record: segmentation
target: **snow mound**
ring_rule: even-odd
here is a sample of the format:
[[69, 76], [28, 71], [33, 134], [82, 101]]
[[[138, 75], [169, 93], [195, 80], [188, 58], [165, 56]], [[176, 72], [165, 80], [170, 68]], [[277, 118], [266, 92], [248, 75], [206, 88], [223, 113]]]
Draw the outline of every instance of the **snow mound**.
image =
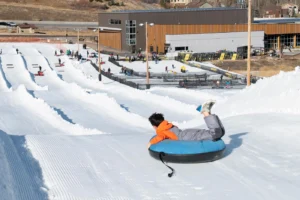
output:
[[267, 78], [260, 80], [256, 83], [234, 95], [225, 102], [218, 104], [217, 103], [214, 111], [219, 114], [223, 116], [231, 116], [244, 114], [259, 113], [279, 113], [300, 114], [300, 72], [299, 67], [295, 67], [295, 71], [289, 72], [280, 72], [278, 75]]
[[47, 121], [55, 127], [58, 127], [68, 134], [73, 135], [85, 135], [104, 134], [98, 130], [94, 129], [89, 129], [85, 128], [78, 124], [72, 124], [62, 119], [44, 100], [37, 98], [33, 98], [27, 91], [24, 85], [20, 85], [13, 93], [14, 93], [15, 97], [10, 103], [12, 105], [20, 105], [20, 104], [27, 108], [30, 112], [35, 113], [41, 117], [42, 119]]
[[41, 188], [44, 188], [44, 182], [38, 162], [33, 158], [29, 150], [25, 146], [26, 141], [24, 136], [10, 136], [1, 130], [0, 131], [0, 176], [1, 178], [0, 183], [0, 194], [2, 200], [36, 199], [46, 200], [48, 196], [46, 192]]
[[207, 92], [206, 90], [194, 90], [182, 88], [169, 88], [159, 87], [155, 87], [150, 89], [151, 93], [163, 96], [168, 96], [185, 103], [193, 105], [195, 107], [210, 99], [213, 99], [218, 101], [219, 102], [226, 100], [228, 96], [232, 95], [237, 91], [231, 91], [227, 90], [221, 91], [211, 91]]

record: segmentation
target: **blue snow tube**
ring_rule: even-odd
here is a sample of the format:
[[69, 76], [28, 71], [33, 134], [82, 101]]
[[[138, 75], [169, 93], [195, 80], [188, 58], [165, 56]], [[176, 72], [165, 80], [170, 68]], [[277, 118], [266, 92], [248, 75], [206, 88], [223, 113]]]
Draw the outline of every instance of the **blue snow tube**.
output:
[[164, 140], [156, 144], [150, 146], [149, 151], [151, 156], [158, 160], [162, 157], [164, 161], [176, 163], [192, 163], [209, 162], [214, 161], [221, 158], [226, 146], [223, 140], [219, 139], [221, 140], [215, 141], [208, 140], [202, 141], [193, 141], [171, 140]]

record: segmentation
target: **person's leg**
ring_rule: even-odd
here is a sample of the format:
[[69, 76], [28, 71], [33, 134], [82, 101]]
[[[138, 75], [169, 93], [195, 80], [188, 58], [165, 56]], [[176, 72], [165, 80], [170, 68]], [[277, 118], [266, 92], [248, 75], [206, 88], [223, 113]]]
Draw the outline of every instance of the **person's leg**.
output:
[[218, 140], [219, 139], [225, 134], [225, 130], [223, 125], [221, 122], [221, 121], [217, 115], [213, 114], [211, 114], [211, 109], [212, 107], [215, 103], [215, 101], [211, 100], [207, 102], [206, 102], [197, 108], [197, 110], [203, 114], [204, 118], [204, 119], [209, 130], [207, 130], [214, 140]]
[[210, 114], [210, 115], [204, 117], [205, 122], [209, 130], [210, 135], [212, 136], [213, 140], [217, 140], [223, 138], [221, 137], [225, 134], [225, 130], [218, 116], [214, 114]]

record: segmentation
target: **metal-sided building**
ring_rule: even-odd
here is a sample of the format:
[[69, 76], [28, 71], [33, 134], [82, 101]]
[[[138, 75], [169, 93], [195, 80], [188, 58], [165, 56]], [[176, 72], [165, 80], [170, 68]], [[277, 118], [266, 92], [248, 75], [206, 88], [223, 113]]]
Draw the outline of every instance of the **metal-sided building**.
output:
[[[215, 8], [201, 9], [197, 9], [151, 10], [144, 11], [135, 10], [108, 12], [103, 12], [99, 13], [99, 27], [110, 27], [100, 31], [100, 44], [120, 50], [135, 52], [140, 49], [144, 50], [146, 45], [145, 26], [146, 21], [148, 24], [148, 50], [165, 53], [174, 51], [187, 50], [195, 52], [207, 52], [206, 45], [210, 43], [210, 51], [215, 51], [223, 49], [234, 49], [240, 45], [242, 46], [247, 45], [247, 9], [235, 8]], [[255, 47], [264, 47], [267, 49], [278, 48], [282, 42], [286, 45], [300, 46], [300, 24], [257, 24], [253, 23], [252, 28], [253, 33], [252, 38]], [[150, 23], [155, 24], [150, 27]]]

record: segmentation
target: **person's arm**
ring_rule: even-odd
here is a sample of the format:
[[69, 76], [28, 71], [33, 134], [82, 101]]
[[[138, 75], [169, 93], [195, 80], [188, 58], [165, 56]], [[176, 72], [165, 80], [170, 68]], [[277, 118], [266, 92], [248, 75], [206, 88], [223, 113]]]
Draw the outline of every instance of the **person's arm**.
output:
[[165, 139], [165, 137], [160, 135], [159, 135], [155, 136], [155, 137], [151, 139], [147, 146], [147, 148], [150, 148], [150, 146], [159, 142]]

